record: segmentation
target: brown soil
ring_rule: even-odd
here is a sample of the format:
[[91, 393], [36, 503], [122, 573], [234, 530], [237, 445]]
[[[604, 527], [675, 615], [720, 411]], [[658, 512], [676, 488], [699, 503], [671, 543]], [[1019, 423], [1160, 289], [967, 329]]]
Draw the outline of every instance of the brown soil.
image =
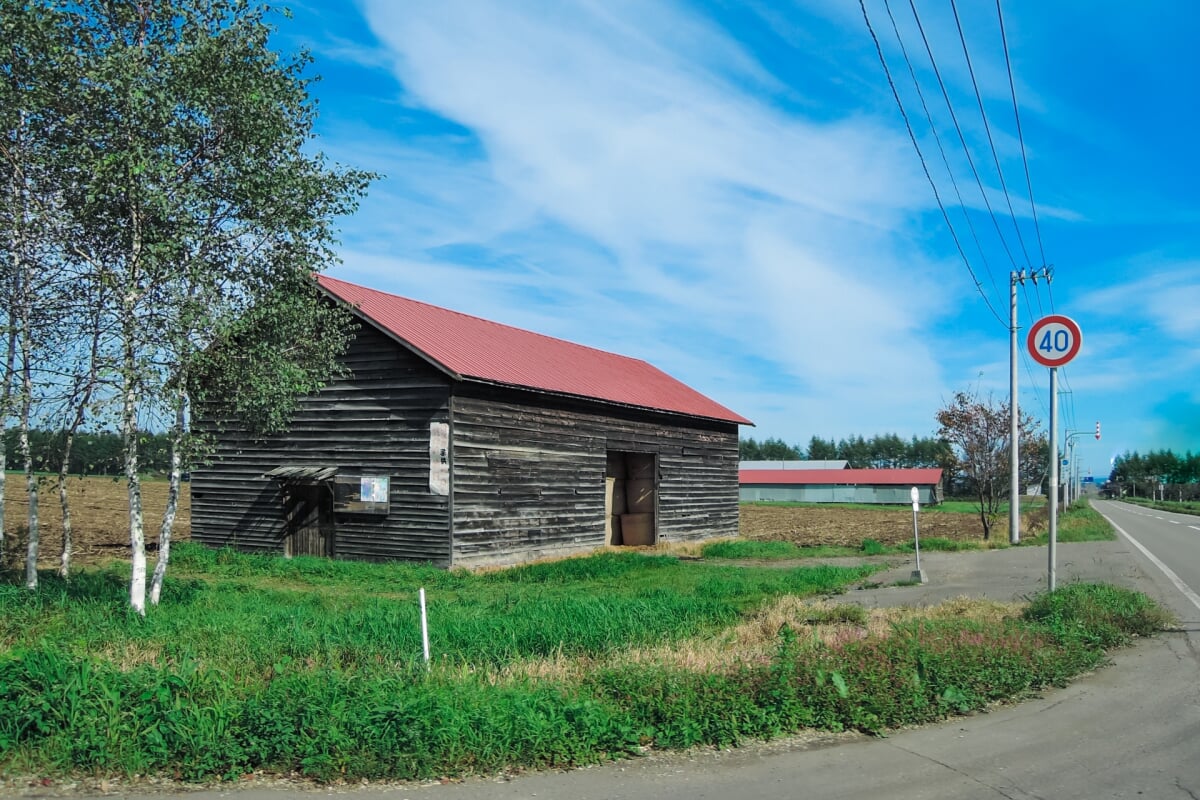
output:
[[[108, 477], [70, 477], [68, 487], [73, 534], [73, 564], [86, 564], [126, 555], [130, 546], [127, 489], [125, 482]], [[6, 478], [4, 519], [5, 525], [4, 559], [7, 565], [23, 560], [27, 539], [28, 497], [24, 475], [10, 472]], [[39, 562], [48, 568], [57, 565], [62, 547], [62, 518], [56, 478], [43, 478], [39, 487]], [[163, 480], [144, 480], [142, 484], [143, 515], [148, 549], [156, 548], [167, 496], [167, 482]], [[176, 520], [172, 532], [172, 542], [190, 539], [190, 497], [186, 484], [181, 494]]]
[[[912, 514], [908, 508], [855, 509], [840, 507], [794, 507], [751, 504], [740, 506], [740, 534], [747, 539], [788, 541], [804, 546], [837, 545], [858, 548], [868, 537], [889, 546], [912, 539]], [[70, 478], [69, 483], [73, 529], [73, 562], [80, 565], [126, 556], [129, 547], [127, 490], [124, 481], [106, 477]], [[24, 557], [28, 503], [23, 475], [8, 473], [5, 489], [5, 560], [10, 567]], [[43, 479], [39, 494], [40, 542], [41, 561], [47, 568], [57, 564], [62, 544], [61, 515], [55, 479]], [[925, 512], [919, 516], [920, 536], [980, 542], [983, 534], [977, 517], [970, 514]], [[155, 549], [166, 499], [167, 483], [161, 480], [146, 480], [142, 486], [147, 549]], [[190, 497], [185, 484], [172, 536], [176, 542], [190, 539]]]
[[[873, 539], [885, 545], [894, 545], [913, 539], [913, 514], [909, 508], [863, 509], [837, 507], [785, 506], [745, 504], [740, 508], [740, 535], [755, 540], [786, 541], [803, 546], [835, 546], [860, 547], [864, 539]], [[982, 526], [977, 516], [959, 513], [922, 513], [918, 520], [920, 536], [965, 541], [982, 542]]]

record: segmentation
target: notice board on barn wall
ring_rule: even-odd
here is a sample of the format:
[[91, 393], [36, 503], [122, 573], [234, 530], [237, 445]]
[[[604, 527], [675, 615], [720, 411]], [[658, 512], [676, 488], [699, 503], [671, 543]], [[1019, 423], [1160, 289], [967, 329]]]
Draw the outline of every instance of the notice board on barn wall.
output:
[[334, 482], [334, 511], [344, 513], [357, 513], [387, 515], [390, 509], [389, 498], [389, 477], [378, 475], [336, 475]]
[[429, 471], [429, 485], [431, 494], [439, 496], [447, 496], [449, 492], [449, 481], [450, 477], [448, 456], [449, 440], [449, 424], [442, 422], [430, 422]]

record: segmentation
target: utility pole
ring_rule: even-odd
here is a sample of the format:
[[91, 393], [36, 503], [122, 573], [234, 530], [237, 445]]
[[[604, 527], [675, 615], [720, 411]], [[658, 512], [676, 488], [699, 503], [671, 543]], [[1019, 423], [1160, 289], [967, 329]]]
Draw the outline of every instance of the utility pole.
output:
[[1024, 271], [1010, 273], [1010, 508], [1009, 531], [1010, 544], [1017, 545], [1020, 540], [1020, 487], [1019, 464], [1019, 427], [1017, 349], [1018, 330], [1017, 301], [1017, 280], [1023, 280], [1025, 275]]
[[1035, 286], [1039, 276], [1044, 278], [1049, 285], [1053, 274], [1049, 266], [1043, 268], [1029, 272], [1023, 270], [1010, 272], [1010, 505], [1009, 526], [1010, 544], [1018, 544], [1020, 540], [1020, 492], [1019, 455], [1020, 441], [1018, 390], [1018, 334], [1017, 285], [1031, 279]]

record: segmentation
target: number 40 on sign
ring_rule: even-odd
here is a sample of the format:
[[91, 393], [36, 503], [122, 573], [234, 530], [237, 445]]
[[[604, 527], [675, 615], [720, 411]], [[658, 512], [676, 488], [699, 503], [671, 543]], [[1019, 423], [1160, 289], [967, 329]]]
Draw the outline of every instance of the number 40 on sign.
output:
[[1078, 353], [1082, 343], [1082, 335], [1078, 324], [1069, 317], [1055, 314], [1041, 318], [1031, 327], [1027, 339], [1027, 348], [1033, 359], [1043, 366], [1054, 368], [1068, 364]]

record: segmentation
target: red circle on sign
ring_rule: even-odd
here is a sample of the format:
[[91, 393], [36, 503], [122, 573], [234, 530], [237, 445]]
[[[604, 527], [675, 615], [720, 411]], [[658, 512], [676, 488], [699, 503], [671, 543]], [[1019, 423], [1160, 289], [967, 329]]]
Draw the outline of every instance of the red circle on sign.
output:
[[[1039, 319], [1031, 328], [1027, 337], [1027, 349], [1034, 360], [1046, 367], [1054, 368], [1068, 364], [1078, 353], [1082, 343], [1082, 335], [1078, 324], [1070, 318], [1063, 315], [1053, 314]], [[1059, 334], [1065, 334], [1069, 339], [1065, 347], [1060, 348], [1058, 340]], [[1039, 348], [1039, 344], [1049, 344], [1045, 350]], [[1044, 339], [1039, 343], [1038, 338]]]

